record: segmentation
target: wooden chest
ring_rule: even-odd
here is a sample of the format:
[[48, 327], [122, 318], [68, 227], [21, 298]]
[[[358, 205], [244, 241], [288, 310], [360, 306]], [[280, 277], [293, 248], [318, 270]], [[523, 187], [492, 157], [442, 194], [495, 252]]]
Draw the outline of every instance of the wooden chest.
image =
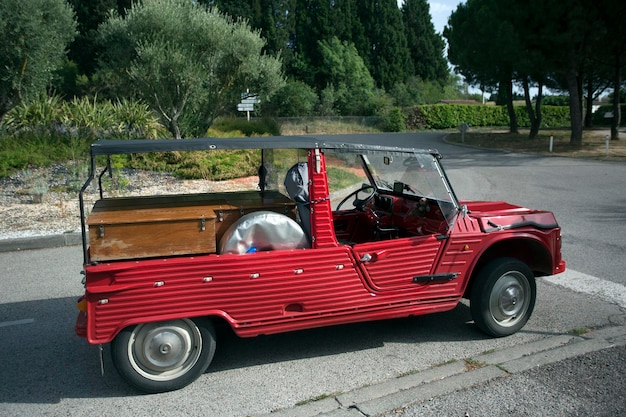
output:
[[228, 227], [242, 215], [259, 210], [272, 210], [295, 218], [295, 204], [287, 197], [277, 192], [264, 192], [247, 191], [241, 192], [117, 198], [98, 200], [87, 220], [89, 231], [89, 251], [91, 261], [101, 261], [206, 253], [216, 253], [217, 244]]

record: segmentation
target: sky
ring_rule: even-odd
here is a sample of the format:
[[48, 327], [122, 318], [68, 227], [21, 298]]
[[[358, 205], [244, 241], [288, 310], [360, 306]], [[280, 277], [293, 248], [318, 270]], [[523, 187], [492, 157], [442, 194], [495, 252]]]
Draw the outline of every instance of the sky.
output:
[[[458, 4], [463, 3], [463, 0], [426, 0], [429, 4], [430, 8], [430, 12], [435, 30], [440, 34], [443, 32], [443, 28], [447, 23], [448, 18], [452, 12], [457, 8]], [[403, 3], [404, 0], [398, 0], [398, 6], [400, 7]]]

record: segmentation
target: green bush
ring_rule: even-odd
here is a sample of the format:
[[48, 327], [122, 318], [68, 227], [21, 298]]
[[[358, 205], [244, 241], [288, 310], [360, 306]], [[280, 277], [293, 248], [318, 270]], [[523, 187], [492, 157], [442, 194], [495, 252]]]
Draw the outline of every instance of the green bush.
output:
[[165, 136], [166, 131], [157, 118], [144, 102], [126, 100], [113, 102], [107, 100], [101, 101], [89, 98], [76, 98], [70, 101], [64, 101], [58, 96], [43, 96], [36, 100], [29, 102], [24, 102], [7, 113], [4, 119], [4, 126], [9, 135], [28, 132], [46, 135], [52, 135], [65, 134], [78, 137], [83, 140], [110, 139], [154, 138]]
[[167, 132], [144, 103], [133, 101], [98, 101], [86, 98], [64, 101], [58, 96], [43, 96], [31, 102], [24, 102], [7, 113], [4, 118], [0, 140], [0, 176], [10, 176], [13, 172], [31, 166], [47, 166], [53, 163], [86, 158], [90, 143], [97, 139], [126, 139], [163, 137]]
[[261, 153], [256, 150], [217, 150], [209, 152], [172, 152], [128, 155], [126, 165], [136, 169], [171, 172], [179, 178], [190, 179], [203, 179], [215, 181], [224, 180], [256, 175], [261, 162]]
[[[613, 114], [613, 105], [604, 105], [600, 107], [593, 113], [592, 122], [593, 125], [602, 126], [610, 126], [612, 122], [612, 117], [606, 117], [606, 113]], [[622, 103], [620, 106], [621, 115], [620, 126], [626, 126], [626, 104]]]
[[22, 132], [12, 136], [7, 136], [0, 138], [0, 177], [6, 177], [10, 176], [15, 172], [26, 168], [30, 166], [48, 166], [56, 162], [75, 161], [85, 158], [88, 152], [89, 143], [64, 135], [53, 133], [43, 133]]
[[[508, 112], [505, 106], [493, 106], [450, 104], [415, 106], [407, 118], [407, 129], [445, 129], [456, 128], [463, 123], [467, 123], [471, 126], [480, 127], [509, 126]], [[551, 106], [542, 106], [542, 127], [550, 128], [570, 126], [569, 107]], [[530, 123], [525, 106], [515, 106], [519, 127], [529, 127]]]
[[314, 89], [301, 81], [290, 81], [272, 97], [271, 101], [263, 106], [263, 110], [269, 111], [269, 113], [279, 117], [301, 117], [313, 115], [314, 110], [317, 105], [319, 100]]
[[401, 132], [406, 130], [405, 117], [402, 111], [399, 107], [392, 107], [388, 112], [383, 118], [383, 131], [390, 132]]
[[265, 135], [278, 136], [281, 134], [280, 125], [273, 119], [266, 118], [253, 120], [249, 121], [242, 118], [223, 118], [225, 119], [220, 119], [213, 123], [211, 128], [222, 132], [228, 132], [237, 131], [246, 136], [261, 136]]

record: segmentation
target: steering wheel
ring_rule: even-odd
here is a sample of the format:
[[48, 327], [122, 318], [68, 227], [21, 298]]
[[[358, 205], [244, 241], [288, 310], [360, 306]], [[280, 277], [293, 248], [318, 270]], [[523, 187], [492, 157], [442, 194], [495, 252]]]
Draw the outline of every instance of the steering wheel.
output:
[[[362, 187], [352, 192], [345, 197], [337, 206], [336, 210], [340, 210], [341, 206], [345, 203], [352, 198], [354, 198], [353, 205], [356, 209], [360, 211], [364, 211], [366, 205], [374, 196], [376, 191], [374, 187], [370, 185], [363, 185]], [[367, 192], [367, 195], [362, 199], [358, 198], [358, 194], [361, 192]]]

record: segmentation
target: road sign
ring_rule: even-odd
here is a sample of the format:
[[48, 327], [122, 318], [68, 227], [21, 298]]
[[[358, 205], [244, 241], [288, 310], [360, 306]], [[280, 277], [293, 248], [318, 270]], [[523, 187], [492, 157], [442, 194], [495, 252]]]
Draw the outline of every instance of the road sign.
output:
[[239, 103], [237, 106], [237, 110], [240, 111], [254, 111], [254, 104], [252, 103]]
[[244, 104], [256, 104], [260, 103], [260, 99], [258, 97], [254, 96], [253, 97], [249, 97], [241, 100], [241, 103]]

